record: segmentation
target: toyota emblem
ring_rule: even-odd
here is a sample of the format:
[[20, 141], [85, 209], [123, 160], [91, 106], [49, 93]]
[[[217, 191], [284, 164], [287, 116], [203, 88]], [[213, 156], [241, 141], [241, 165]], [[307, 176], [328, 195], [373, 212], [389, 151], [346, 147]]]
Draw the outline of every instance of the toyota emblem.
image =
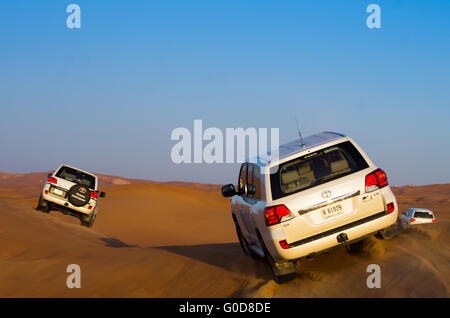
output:
[[80, 188], [79, 191], [80, 193], [85, 194], [87, 192], [85, 188]]
[[322, 193], [322, 197], [325, 199], [327, 199], [331, 197], [331, 191], [329, 190], [324, 191]]

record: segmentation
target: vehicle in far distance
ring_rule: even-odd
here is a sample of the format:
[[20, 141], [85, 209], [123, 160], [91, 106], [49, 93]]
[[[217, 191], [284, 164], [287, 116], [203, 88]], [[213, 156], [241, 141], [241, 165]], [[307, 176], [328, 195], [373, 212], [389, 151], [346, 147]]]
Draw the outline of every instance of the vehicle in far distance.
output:
[[339, 246], [353, 244], [375, 233], [384, 239], [390, 239], [398, 233], [398, 206], [394, 195], [389, 186], [386, 173], [375, 165], [363, 151], [350, 137], [338, 133], [324, 132], [280, 146], [278, 160], [271, 161], [262, 155], [243, 163], [240, 168], [237, 191], [232, 183], [221, 188], [223, 196], [231, 198], [231, 211], [238, 238], [245, 254], [256, 257], [266, 258], [272, 270], [275, 282], [281, 283], [293, 279], [296, 274], [296, 261], [303, 258], [311, 258], [320, 253]]
[[401, 224], [404, 228], [410, 225], [422, 224], [431, 223], [435, 223], [436, 221], [434, 214], [431, 210], [427, 209], [419, 208], [409, 208], [408, 210], [402, 213], [401, 220]]
[[49, 174], [39, 199], [36, 209], [43, 212], [49, 213], [52, 208], [60, 210], [64, 213], [76, 216], [81, 220], [81, 226], [91, 227], [94, 223], [98, 210], [98, 199], [107, 196], [103, 191], [99, 193], [98, 186], [98, 177], [88, 172], [72, 167], [65, 165], [61, 165], [53, 174]]

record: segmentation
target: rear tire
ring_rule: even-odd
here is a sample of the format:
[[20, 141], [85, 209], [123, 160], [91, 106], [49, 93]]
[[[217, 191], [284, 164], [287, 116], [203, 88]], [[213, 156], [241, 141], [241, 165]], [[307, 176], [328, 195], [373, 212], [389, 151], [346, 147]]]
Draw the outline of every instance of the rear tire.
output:
[[273, 276], [274, 281], [279, 284], [283, 284], [291, 281], [296, 278], [296, 262], [291, 261], [279, 262], [275, 261], [270, 254], [265, 245], [261, 237], [260, 236], [261, 245], [262, 245], [266, 260], [271, 269]]
[[81, 225], [89, 228], [92, 227], [95, 221], [97, 212], [97, 209], [96, 209], [88, 215], [82, 215], [80, 219], [81, 219]]
[[43, 199], [42, 194], [41, 195], [38, 202], [36, 209], [38, 211], [44, 212], [45, 213], [49, 213], [50, 211], [50, 207], [48, 202]]

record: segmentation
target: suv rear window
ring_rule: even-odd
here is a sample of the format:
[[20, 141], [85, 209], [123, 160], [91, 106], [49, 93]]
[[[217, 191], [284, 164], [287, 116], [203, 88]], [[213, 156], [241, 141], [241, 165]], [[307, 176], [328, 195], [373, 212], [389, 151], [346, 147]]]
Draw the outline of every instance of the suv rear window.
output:
[[58, 172], [56, 173], [56, 177], [57, 177], [86, 186], [90, 189], [95, 189], [95, 178], [91, 175], [85, 173], [66, 166], [60, 168]]
[[273, 167], [278, 172], [270, 174], [272, 197], [275, 200], [313, 187], [359, 171], [368, 167], [367, 163], [359, 152], [350, 141], [347, 141], [292, 160], [282, 164], [278, 167]]
[[434, 217], [430, 214], [430, 213], [422, 211], [417, 211], [414, 213], [414, 217], [417, 218], [430, 218], [430, 219]]

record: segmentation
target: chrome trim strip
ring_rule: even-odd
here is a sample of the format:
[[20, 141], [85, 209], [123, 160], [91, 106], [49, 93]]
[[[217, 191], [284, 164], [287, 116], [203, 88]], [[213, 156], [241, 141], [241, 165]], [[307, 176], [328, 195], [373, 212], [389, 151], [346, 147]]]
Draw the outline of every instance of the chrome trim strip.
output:
[[329, 201], [324, 201], [317, 204], [304, 209], [298, 211], [299, 215], [302, 215], [312, 211], [339, 202], [360, 195], [360, 191], [359, 190], [352, 193], [345, 194], [334, 198]]
[[308, 208], [308, 209], [317, 207], [328, 203], [328, 201], [323, 201], [319, 203], [311, 206], [309, 207]]

